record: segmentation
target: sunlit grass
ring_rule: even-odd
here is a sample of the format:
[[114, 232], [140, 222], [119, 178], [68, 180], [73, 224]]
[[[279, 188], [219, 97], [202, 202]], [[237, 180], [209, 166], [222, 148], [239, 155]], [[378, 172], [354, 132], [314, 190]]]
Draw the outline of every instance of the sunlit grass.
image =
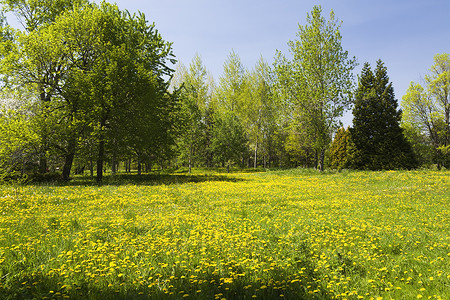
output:
[[100, 187], [76, 180], [67, 186], [0, 186], [0, 298], [62, 298], [121, 299], [125, 298], [254, 299], [450, 299], [450, 254], [449, 241], [450, 173], [430, 171], [366, 172], [318, 173], [314, 171], [289, 170], [276, 172], [218, 174], [197, 171], [192, 177], [182, 174], [110, 178]]

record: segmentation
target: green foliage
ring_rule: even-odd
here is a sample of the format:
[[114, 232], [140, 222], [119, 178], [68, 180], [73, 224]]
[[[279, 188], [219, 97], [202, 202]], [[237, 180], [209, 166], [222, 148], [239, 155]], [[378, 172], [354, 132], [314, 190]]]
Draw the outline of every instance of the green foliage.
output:
[[402, 107], [404, 107], [404, 126], [416, 128], [420, 131], [420, 134], [426, 136], [425, 140], [416, 140], [416, 144], [415, 148], [422, 148], [428, 144], [432, 145], [433, 152], [426, 155], [433, 155], [433, 160], [439, 167], [443, 165], [448, 167], [450, 162], [450, 156], [448, 151], [450, 143], [450, 58], [449, 54], [437, 54], [434, 58], [434, 64], [430, 69], [430, 73], [425, 77], [424, 84], [425, 88], [420, 84], [412, 82], [406, 93], [402, 99]]
[[[245, 68], [238, 54], [232, 51], [227, 58], [217, 87], [197, 54], [188, 69], [180, 64], [174, 78], [170, 64], [175, 63], [171, 44], [163, 40], [153, 24], [149, 24], [142, 13], [132, 14], [104, 1], [98, 4], [83, 0], [0, 0], [3, 11], [16, 14], [25, 30], [14, 30], [7, 26], [6, 20], [0, 15], [0, 84], [9, 90], [24, 90], [31, 104], [26, 122], [37, 138], [33, 139], [34, 155], [28, 155], [39, 172], [62, 170], [62, 178], [69, 179], [74, 161], [80, 173], [87, 168], [94, 174], [94, 162], [97, 167], [97, 180], [101, 181], [107, 164], [115, 174], [120, 162], [126, 162], [127, 172], [136, 167], [141, 174], [143, 164], [147, 171], [154, 167], [196, 166], [239, 165], [249, 167], [314, 166], [323, 170], [325, 159], [330, 158], [330, 167], [338, 169], [350, 167], [369, 169], [411, 168], [416, 165], [408, 141], [412, 143], [415, 155], [426, 165], [436, 161], [439, 166], [448, 164], [450, 155], [449, 57], [445, 54], [436, 56], [434, 65], [425, 79], [427, 88], [413, 84], [404, 99], [405, 119], [403, 126], [408, 142], [398, 124], [401, 117], [385, 67], [378, 65], [374, 75], [368, 65], [364, 67], [356, 97], [357, 101], [354, 135], [359, 148], [355, 150], [348, 131], [339, 130], [333, 143], [332, 136], [341, 125], [340, 119], [352, 103], [354, 82], [352, 71], [357, 64], [342, 47], [341, 23], [331, 11], [328, 19], [324, 17], [320, 6], [315, 6], [307, 16], [306, 25], [299, 25], [296, 39], [288, 42], [290, 58], [278, 52], [273, 70], [262, 57], [252, 69]], [[19, 99], [13, 99], [8, 106], [20, 107]]]
[[273, 87], [272, 70], [265, 60], [261, 57], [253, 70], [247, 72], [244, 81], [244, 97], [242, 102], [240, 115], [243, 120], [244, 125], [251, 149], [253, 153], [253, 167], [256, 168], [258, 164], [258, 157], [264, 158], [263, 165], [266, 166], [266, 157], [276, 156], [274, 149], [274, 144], [276, 137], [276, 132], [279, 126], [277, 120], [280, 113], [278, 100], [274, 92]]
[[207, 121], [207, 111], [211, 101], [210, 89], [207, 80], [207, 73], [206, 69], [203, 65], [200, 56], [196, 55], [187, 71], [181, 63], [178, 67], [178, 76], [180, 88], [179, 94], [180, 102], [179, 119], [178, 117], [179, 127], [177, 142], [180, 162], [189, 165], [189, 173], [194, 163], [205, 163], [206, 153], [208, 152]]
[[217, 162], [227, 166], [227, 171], [233, 164], [239, 164], [246, 149], [246, 145], [247, 141], [245, 136], [245, 132], [241, 122], [236, 114], [232, 112], [227, 112], [220, 115], [216, 114], [215, 124], [213, 132], [212, 148], [214, 152], [214, 158]]
[[341, 43], [342, 39], [340, 32], [341, 23], [336, 19], [333, 11], [331, 11], [328, 22], [322, 15], [322, 10], [320, 6], [315, 6], [312, 11], [307, 17], [307, 25], [303, 26], [299, 25], [298, 40], [288, 42], [292, 57], [290, 61], [279, 52], [276, 63], [276, 71], [279, 88], [288, 103], [286, 106], [291, 108], [290, 114], [292, 127], [297, 127], [296, 131], [305, 131], [305, 140], [320, 156], [320, 168], [323, 169], [324, 159], [324, 153], [331, 141], [332, 133], [340, 126], [339, 119], [343, 114], [344, 110], [349, 108], [351, 104], [351, 94], [353, 87], [353, 78], [352, 71], [356, 65], [356, 58], [348, 59], [348, 52], [343, 50]]
[[302, 139], [302, 135], [297, 132], [290, 131], [286, 138], [284, 142], [284, 147], [288, 155], [290, 162], [295, 166], [310, 167], [314, 165], [315, 155], [314, 150], [310, 147], [304, 145], [306, 145]]
[[433, 163], [434, 157], [434, 151], [433, 146], [429, 140], [426, 134], [425, 134], [417, 127], [411, 125], [410, 123], [403, 121], [401, 125], [403, 129], [404, 134], [409, 143], [410, 143], [416, 158], [420, 166], [426, 167], [430, 167]]
[[36, 153], [36, 146], [39, 138], [30, 123], [29, 116], [13, 111], [0, 110], [0, 181], [7, 177], [22, 176], [25, 171], [33, 171], [34, 167], [34, 160]]
[[338, 129], [329, 150], [330, 168], [340, 170], [350, 167], [353, 153], [355, 150], [351, 137], [350, 128], [344, 129], [343, 127]]
[[380, 59], [374, 72], [371, 71], [370, 65], [366, 63], [363, 68], [359, 81], [353, 113], [354, 117], [353, 122], [353, 128], [350, 128], [351, 138], [355, 146], [355, 151], [351, 163], [353, 168], [376, 170], [405, 168], [410, 169], [416, 167], [417, 163], [410, 145], [404, 136], [403, 131], [399, 124], [401, 120], [401, 111], [397, 109], [397, 101], [395, 98], [392, 85], [389, 81], [386, 68]]
[[224, 64], [224, 70], [222, 75], [219, 80], [219, 86], [217, 91], [217, 95], [219, 107], [225, 111], [228, 111], [236, 113], [240, 111], [242, 106], [243, 98], [243, 89], [244, 85], [245, 69], [240, 59], [239, 55], [232, 51], [229, 55], [227, 59]]
[[13, 51], [7, 52], [1, 63], [3, 73], [9, 80], [10, 87], [25, 85], [37, 95], [36, 109], [33, 118], [41, 137], [40, 156], [41, 172], [45, 172], [49, 153], [56, 152], [64, 162], [62, 177], [68, 179], [77, 150], [87, 145], [92, 150], [92, 143], [96, 143], [97, 177], [101, 180], [106, 149], [114, 156], [129, 152], [136, 153], [140, 159], [150, 153], [155, 155], [172, 142], [172, 115], [175, 108], [175, 98], [167, 93], [167, 84], [164, 77], [171, 75], [172, 71], [167, 64], [174, 63], [171, 44], [163, 40], [153, 24], [149, 25], [143, 14], [132, 15], [114, 5], [103, 2], [99, 5], [89, 4], [85, 1], [61, 1], [56, 2], [22, 1], [3, 1], [7, 8], [27, 15], [25, 32], [18, 32]]
[[1, 0], [0, 3], [3, 7], [4, 10], [13, 12], [18, 15], [26, 31], [28, 32], [39, 29], [39, 27], [48, 25], [54, 22], [57, 17], [63, 12], [67, 10], [71, 10], [74, 6], [84, 5], [88, 3], [88, 0]]

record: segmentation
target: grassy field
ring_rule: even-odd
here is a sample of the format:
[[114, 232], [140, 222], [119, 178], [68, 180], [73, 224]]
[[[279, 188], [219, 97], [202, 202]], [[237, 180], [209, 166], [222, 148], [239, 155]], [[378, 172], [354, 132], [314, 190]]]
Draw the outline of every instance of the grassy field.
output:
[[64, 186], [38, 185], [0, 186], [0, 299], [236, 299], [450, 299], [450, 172], [413, 171], [318, 173], [312, 170], [271, 171], [273, 172], [219, 174], [215, 173], [187, 175], [179, 174], [109, 177], [102, 187], [87, 184], [81, 177]]

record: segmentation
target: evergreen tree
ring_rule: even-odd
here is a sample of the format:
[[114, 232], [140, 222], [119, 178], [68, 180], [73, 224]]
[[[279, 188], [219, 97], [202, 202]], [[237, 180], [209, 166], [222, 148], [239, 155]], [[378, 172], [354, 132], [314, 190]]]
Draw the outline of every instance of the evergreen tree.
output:
[[353, 152], [354, 148], [351, 138], [350, 132], [349, 128], [345, 129], [342, 127], [338, 129], [334, 139], [331, 145], [329, 153], [330, 167], [333, 169], [342, 170], [340, 169], [348, 168], [351, 160], [351, 156]]
[[409, 169], [418, 166], [410, 145], [404, 136], [400, 124], [402, 111], [397, 109], [398, 105], [394, 93], [392, 83], [390, 83], [386, 68], [380, 59], [374, 73], [367, 62], [364, 66], [359, 81], [356, 93], [355, 106], [353, 110], [353, 127], [350, 131], [352, 140], [355, 146], [355, 151], [352, 161], [352, 167], [359, 169], [369, 169], [373, 170], [407, 168]]

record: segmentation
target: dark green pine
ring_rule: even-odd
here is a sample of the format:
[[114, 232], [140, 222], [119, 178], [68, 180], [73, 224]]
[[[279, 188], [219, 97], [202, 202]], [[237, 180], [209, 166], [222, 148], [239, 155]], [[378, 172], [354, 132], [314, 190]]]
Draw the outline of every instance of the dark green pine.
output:
[[353, 112], [354, 117], [353, 122], [353, 128], [351, 128], [351, 135], [355, 148], [351, 164], [353, 168], [362, 169], [380, 170], [385, 169], [408, 169], [416, 167], [417, 163], [410, 145], [407, 141], [400, 126], [401, 116], [401, 110], [397, 110], [398, 104], [394, 92], [393, 86], [389, 81], [386, 68], [380, 59], [374, 72], [372, 72], [368, 63], [364, 65], [356, 93], [355, 106]]

